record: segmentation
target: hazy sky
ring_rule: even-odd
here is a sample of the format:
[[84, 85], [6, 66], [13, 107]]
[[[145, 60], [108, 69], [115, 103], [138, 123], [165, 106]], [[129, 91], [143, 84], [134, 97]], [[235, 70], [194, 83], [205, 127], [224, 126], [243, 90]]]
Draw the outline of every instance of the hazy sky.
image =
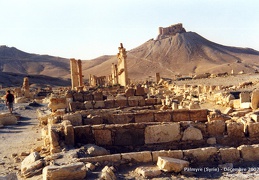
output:
[[166, 27], [178, 23], [182, 23], [186, 30], [195, 32], [210, 40], [220, 44], [241, 47], [247, 47], [259, 50], [259, 0], [153, 0], [0, 0], [0, 45], [6, 45], [10, 47], [15, 47], [23, 51], [38, 54], [46, 54], [68, 58], [87, 59], [92, 59], [104, 55], [113, 55], [117, 53], [119, 44], [122, 42], [127, 50], [135, 48], [148, 40], [157, 36], [159, 26]]

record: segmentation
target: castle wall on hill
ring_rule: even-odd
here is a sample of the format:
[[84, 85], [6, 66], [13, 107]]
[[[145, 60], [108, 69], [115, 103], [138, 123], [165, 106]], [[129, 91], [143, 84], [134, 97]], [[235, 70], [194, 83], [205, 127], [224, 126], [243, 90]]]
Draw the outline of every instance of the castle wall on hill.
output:
[[182, 33], [187, 31], [183, 28], [182, 23], [177, 23], [179, 24], [172, 25], [168, 27], [159, 27], [159, 34], [157, 38], [157, 39], [161, 39], [166, 37], [169, 36], [173, 36], [177, 34], [178, 33]]

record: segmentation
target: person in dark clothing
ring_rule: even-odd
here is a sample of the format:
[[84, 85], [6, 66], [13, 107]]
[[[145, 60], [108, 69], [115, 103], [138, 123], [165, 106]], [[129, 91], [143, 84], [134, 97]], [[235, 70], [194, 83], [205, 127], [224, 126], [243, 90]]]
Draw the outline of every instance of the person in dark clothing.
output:
[[6, 96], [5, 100], [6, 99], [5, 103], [6, 101], [6, 107], [7, 105], [10, 112], [11, 114], [13, 110], [14, 95], [12, 94], [11, 94], [10, 90], [8, 90]]

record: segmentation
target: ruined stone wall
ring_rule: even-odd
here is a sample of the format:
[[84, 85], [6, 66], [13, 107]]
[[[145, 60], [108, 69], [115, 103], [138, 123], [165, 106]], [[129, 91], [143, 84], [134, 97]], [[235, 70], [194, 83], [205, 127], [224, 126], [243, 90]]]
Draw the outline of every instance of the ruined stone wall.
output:
[[177, 33], [181, 33], [186, 32], [181, 23], [177, 23], [179, 24], [172, 25], [168, 27], [159, 27], [159, 34], [157, 38], [157, 39], [161, 39], [169, 36], [173, 36], [177, 34]]

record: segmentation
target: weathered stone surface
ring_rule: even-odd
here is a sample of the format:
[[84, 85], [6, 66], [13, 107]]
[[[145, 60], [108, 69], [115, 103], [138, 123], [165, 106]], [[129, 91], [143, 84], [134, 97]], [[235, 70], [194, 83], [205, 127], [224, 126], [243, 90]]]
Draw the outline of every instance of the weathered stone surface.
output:
[[138, 113], [134, 114], [135, 118], [135, 122], [137, 123], [148, 122], [153, 122], [154, 120], [154, 116], [153, 112], [141, 112], [143, 113]]
[[97, 167], [93, 164], [89, 162], [85, 164], [86, 169], [92, 171]]
[[103, 124], [103, 118], [101, 116], [95, 115], [97, 116], [92, 116], [89, 118], [83, 119], [83, 124], [86, 125], [94, 125]]
[[242, 157], [244, 161], [258, 161], [259, 159], [259, 144], [255, 144], [253, 145], [242, 145], [237, 148], [240, 152], [241, 153], [241, 157]]
[[93, 109], [93, 102], [91, 101], [85, 101], [84, 103], [85, 109]]
[[154, 118], [156, 122], [171, 122], [171, 113], [169, 112], [157, 112], [155, 113], [154, 114]]
[[92, 101], [93, 99], [93, 95], [91, 94], [84, 93], [83, 95], [84, 101]]
[[127, 99], [123, 100], [125, 99], [116, 99], [115, 102], [115, 107], [125, 107], [129, 104], [128, 103]]
[[105, 104], [105, 108], [109, 108], [107, 109], [111, 108], [114, 108], [115, 106], [115, 101], [113, 100], [105, 100], [104, 103]]
[[251, 138], [255, 138], [259, 137], [259, 122], [255, 122], [257, 123], [249, 123], [247, 124], [249, 136]]
[[137, 174], [142, 176], [146, 178], [150, 178], [158, 176], [162, 173], [160, 169], [159, 168], [159, 167], [152, 165], [154, 166], [141, 166], [136, 168], [135, 171]]
[[97, 145], [112, 145], [112, 140], [111, 131], [109, 130], [94, 130], [94, 134], [95, 142]]
[[91, 127], [86, 125], [87, 126], [82, 126], [74, 127], [75, 139], [75, 143], [80, 143], [84, 144], [91, 143], [95, 143], [94, 140], [93, 133], [92, 135]]
[[174, 158], [164, 157], [159, 156], [158, 158], [157, 165], [162, 171], [169, 172], [181, 172], [184, 168], [189, 166], [189, 162], [184, 160]]
[[152, 151], [153, 162], [156, 162], [158, 160], [158, 156], [169, 157], [179, 159], [183, 159], [183, 151], [181, 150], [161, 150], [159, 151]]
[[240, 98], [240, 102], [242, 103], [247, 102], [251, 102], [251, 99], [250, 92], [242, 92], [239, 94]]
[[94, 109], [101, 109], [105, 108], [105, 104], [104, 101], [94, 101]]
[[213, 145], [217, 143], [216, 138], [214, 137], [210, 137], [212, 138], [208, 138], [207, 141], [208, 144]]
[[175, 122], [186, 121], [190, 121], [190, 117], [189, 110], [181, 109], [177, 109], [179, 110], [173, 110], [171, 116], [172, 114], [172, 120]]
[[153, 105], [157, 104], [157, 100], [154, 98], [147, 98], [149, 99], [145, 99], [145, 104], [148, 105]]
[[17, 124], [17, 119], [15, 115], [14, 114], [6, 113], [1, 113], [0, 116], [0, 124], [5, 125], [12, 125]]
[[259, 122], [259, 115], [257, 114], [252, 114], [251, 113], [250, 118], [256, 122]]
[[93, 95], [95, 101], [103, 101], [103, 95], [102, 91], [98, 92], [94, 92]]
[[114, 173], [110, 167], [106, 166], [102, 169], [100, 177], [100, 180], [116, 180], [116, 177]]
[[88, 144], [83, 147], [85, 148], [87, 153], [91, 156], [98, 156], [109, 155], [110, 153], [109, 151], [102, 147], [92, 144]]
[[213, 120], [209, 122], [207, 122], [207, 131], [210, 137], [211, 136], [223, 136], [225, 132], [226, 126], [224, 121], [222, 120]]
[[168, 124], [158, 125], [147, 126], [145, 129], [145, 143], [148, 144], [160, 143], [167, 142], [176, 141], [180, 139], [181, 138], [180, 131], [180, 125], [177, 123], [172, 123]]
[[229, 137], [244, 137], [244, 124], [236, 122], [227, 122], [227, 132]]
[[122, 161], [131, 162], [152, 162], [152, 156], [150, 151], [143, 151], [141, 152], [137, 152], [125, 153], [121, 153]]
[[138, 96], [144, 96], [145, 94], [145, 92], [144, 87], [138, 86], [137, 85], [135, 95]]
[[21, 164], [21, 172], [22, 176], [26, 177], [30, 177], [31, 176], [35, 174], [33, 172], [42, 167], [43, 167], [43, 163], [41, 159], [40, 161], [40, 156], [38, 152], [33, 152], [23, 160]]
[[111, 124], [126, 124], [132, 122], [133, 122], [134, 118], [134, 114], [130, 113], [125, 113], [121, 114], [113, 114], [112, 118], [108, 119], [108, 122]]
[[192, 140], [202, 140], [203, 138], [203, 136], [201, 130], [198, 129], [194, 127], [189, 127], [184, 131], [182, 139], [183, 141]]
[[86, 168], [83, 162], [78, 162], [76, 163], [67, 165], [57, 166], [54, 165], [50, 166], [46, 166], [43, 170], [43, 180], [65, 180], [69, 179], [74, 180], [84, 179], [86, 176]]
[[82, 158], [78, 159], [78, 161], [83, 162], [93, 162], [91, 163], [98, 162], [120, 162], [121, 160], [121, 154], [113, 154], [111, 155], [100, 156], [92, 157]]
[[217, 148], [213, 147], [208, 147], [206, 148], [199, 148], [195, 149], [183, 150], [184, 156], [185, 157], [189, 158], [193, 158], [193, 157], [199, 162], [204, 162], [209, 161], [209, 159], [213, 156], [217, 154]]
[[67, 106], [66, 97], [60, 98], [59, 98], [54, 97], [50, 98], [50, 103], [48, 105], [49, 108], [52, 109], [53, 112], [57, 110], [58, 109], [63, 109], [67, 108]]
[[65, 143], [67, 146], [71, 146], [73, 147], [75, 143], [74, 138], [74, 129], [72, 125], [65, 125], [64, 128]]
[[207, 120], [208, 110], [206, 109], [194, 109], [189, 111], [190, 119], [192, 121], [196, 121], [207, 122]]
[[131, 88], [129, 88], [125, 90], [125, 96], [128, 97], [136, 95], [135, 94], [135, 89]]
[[144, 145], [144, 129], [132, 128], [119, 128], [121, 129], [117, 129], [114, 133], [114, 145], [129, 145], [127, 146], [136, 145]]
[[73, 100], [76, 101], [80, 102], [84, 102], [84, 97], [83, 93], [77, 92], [78, 93], [74, 93], [73, 96]]
[[225, 109], [223, 113], [225, 114], [229, 114], [233, 112], [233, 108], [231, 107], [229, 107]]
[[256, 89], [252, 92], [251, 99], [251, 108], [254, 110], [258, 108], [259, 106], [259, 90], [257, 89]]
[[63, 116], [63, 120], [69, 120], [73, 126], [81, 126], [83, 124], [82, 119], [82, 115], [80, 114], [66, 114]]
[[145, 99], [141, 96], [132, 96], [128, 97], [128, 105], [133, 107], [134, 106], [139, 106], [139, 102], [144, 100]]
[[238, 149], [234, 148], [220, 148], [219, 150], [222, 162], [225, 163], [231, 163], [238, 162], [240, 159], [240, 153]]

